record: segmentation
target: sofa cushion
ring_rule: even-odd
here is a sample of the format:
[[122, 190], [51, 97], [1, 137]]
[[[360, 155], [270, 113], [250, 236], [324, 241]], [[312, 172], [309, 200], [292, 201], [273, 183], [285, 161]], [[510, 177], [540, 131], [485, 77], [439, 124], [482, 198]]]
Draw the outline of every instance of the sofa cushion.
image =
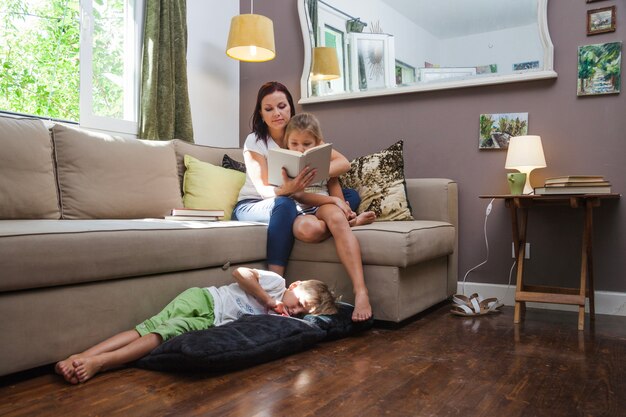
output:
[[0, 116], [0, 219], [60, 219], [60, 212], [54, 168], [52, 143], [49, 132], [42, 121], [37, 119], [19, 119]]
[[[352, 229], [360, 244], [363, 264], [405, 267], [453, 253], [455, 241], [455, 228], [451, 223], [437, 221], [415, 220], [416, 221], [375, 222], [369, 225], [353, 227]], [[330, 238], [320, 243], [312, 244], [296, 240], [289, 260], [327, 262], [340, 262], [336, 252], [334, 239]]]
[[222, 161], [222, 167], [239, 171], [243, 173], [246, 173], [247, 169], [245, 163], [232, 158], [227, 154], [224, 154]]
[[403, 142], [399, 141], [383, 151], [368, 155], [362, 156], [351, 161], [351, 170], [340, 177], [342, 187], [356, 189], [362, 199], [358, 208], [357, 212], [373, 211], [377, 217], [377, 221], [394, 220], [413, 220], [407, 198], [404, 171], [403, 148]]
[[239, 191], [245, 182], [246, 176], [244, 173], [203, 162], [189, 155], [185, 155], [184, 160], [186, 168], [183, 184], [183, 203], [186, 208], [199, 209], [224, 210], [224, 215], [223, 220], [230, 220], [234, 206], [237, 202]]
[[145, 141], [89, 132], [85, 130], [56, 125], [52, 129], [55, 146], [62, 215], [64, 219], [126, 219], [150, 217], [162, 217], [170, 213], [171, 209], [182, 205], [176, 166], [175, 154], [172, 142]]
[[266, 244], [267, 226], [259, 223], [229, 222], [170, 221], [159, 219], [135, 220], [0, 220], [0, 252], [2, 256], [0, 291], [7, 291], [83, 283], [88, 282], [200, 269], [211, 267], [220, 267], [229, 262], [233, 264], [263, 260], [266, 256]]
[[243, 160], [243, 150], [240, 148], [222, 148], [188, 143], [178, 139], [175, 139], [171, 142], [174, 144], [176, 156], [178, 173], [180, 181], [182, 187], [184, 173], [185, 171], [184, 156], [189, 155], [201, 161], [210, 163], [214, 165], [220, 166], [224, 155], [227, 155], [238, 160]]

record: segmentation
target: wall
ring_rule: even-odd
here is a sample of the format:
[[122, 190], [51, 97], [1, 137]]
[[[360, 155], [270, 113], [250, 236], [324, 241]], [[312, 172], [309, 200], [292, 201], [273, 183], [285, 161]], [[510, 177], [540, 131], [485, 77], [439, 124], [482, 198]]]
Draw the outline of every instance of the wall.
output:
[[222, 2], [218, 8], [212, 1], [198, 0], [187, 0], [188, 42], [188, 83], [195, 143], [223, 147], [238, 147], [239, 127], [239, 66], [238, 62], [226, 56], [225, 51], [231, 18], [239, 13], [238, 3], [234, 2]]
[[[478, 151], [478, 121], [480, 113], [529, 112], [529, 133], [542, 135], [548, 168], [533, 171], [533, 184], [540, 184], [546, 177], [573, 173], [605, 175], [612, 183], [615, 192], [626, 191], [626, 90], [622, 94], [577, 98], [576, 93], [578, 45], [626, 40], [626, 8], [620, 3], [617, 8], [617, 32], [586, 37], [586, 10], [618, 4], [616, 0], [593, 4], [568, 0], [550, 0], [548, 7], [550, 34], [555, 47], [555, 70], [559, 73], [558, 79], [353, 100], [298, 106], [297, 111], [313, 112], [320, 118], [326, 137], [350, 158], [383, 149], [400, 139], [405, 141], [405, 170], [408, 177], [447, 177], [458, 181], [460, 213], [459, 280], [472, 267], [486, 258], [483, 229], [487, 200], [479, 199], [479, 195], [507, 192], [504, 164], [506, 154], [500, 151]], [[302, 70], [303, 52], [296, 2], [292, 0], [266, 0], [255, 2], [255, 12], [270, 17], [274, 23], [278, 58], [267, 63], [257, 64], [242, 63], [240, 69], [240, 142], [250, 130], [249, 123], [258, 87], [267, 80], [283, 81], [297, 100], [300, 96], [299, 82]], [[531, 246], [531, 257], [526, 269], [528, 276], [536, 276], [544, 283], [574, 286], [578, 282], [582, 212], [554, 208], [531, 214], [528, 235]], [[626, 292], [626, 202], [607, 203], [595, 210], [594, 261], [596, 290]], [[496, 202], [487, 223], [490, 252], [488, 263], [469, 275], [468, 281], [507, 284], [511, 264], [511, 227], [508, 212], [501, 202]], [[248, 12], [249, 2], [241, 0], [241, 11]]]

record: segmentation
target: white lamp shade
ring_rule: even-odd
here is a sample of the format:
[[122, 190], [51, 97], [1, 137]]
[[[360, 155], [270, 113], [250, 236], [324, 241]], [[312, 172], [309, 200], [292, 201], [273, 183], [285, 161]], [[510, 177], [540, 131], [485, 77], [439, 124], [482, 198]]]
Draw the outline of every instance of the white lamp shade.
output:
[[336, 48], [330, 47], [317, 47], [313, 49], [313, 55], [311, 75], [312, 80], [317, 81], [330, 80], [339, 78], [341, 74], [339, 66]]
[[262, 62], [272, 60], [275, 56], [275, 49], [273, 23], [270, 19], [264, 16], [255, 14], [245, 14], [232, 17], [227, 45], [226, 54], [230, 57], [238, 60], [250, 62]]
[[509, 142], [505, 167], [507, 169], [516, 169], [522, 173], [526, 173], [526, 180], [523, 192], [525, 194], [533, 194], [533, 189], [530, 182], [530, 177], [531, 171], [537, 168], [542, 168], [546, 167], [546, 163], [540, 136], [532, 135], [512, 137]]
[[517, 169], [521, 171], [529, 171], [536, 168], [542, 168], [546, 167], [546, 163], [540, 136], [532, 135], [522, 136], [512, 137], [509, 142], [505, 166], [506, 169]]

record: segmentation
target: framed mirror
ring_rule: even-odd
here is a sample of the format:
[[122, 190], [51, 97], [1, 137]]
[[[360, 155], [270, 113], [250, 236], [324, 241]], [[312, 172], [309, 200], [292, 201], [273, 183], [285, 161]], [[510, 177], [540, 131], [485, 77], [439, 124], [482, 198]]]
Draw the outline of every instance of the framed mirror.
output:
[[[308, 103], [514, 82], [558, 77], [553, 68], [553, 47], [547, 27], [547, 0], [298, 0], [298, 9], [304, 42], [304, 62], [301, 83], [302, 96], [299, 103]], [[336, 52], [337, 59], [328, 60], [317, 53], [330, 48]]]

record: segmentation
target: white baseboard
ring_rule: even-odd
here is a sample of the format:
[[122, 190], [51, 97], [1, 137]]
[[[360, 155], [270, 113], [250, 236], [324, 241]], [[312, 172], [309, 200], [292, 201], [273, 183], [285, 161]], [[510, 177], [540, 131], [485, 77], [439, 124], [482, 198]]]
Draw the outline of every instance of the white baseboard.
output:
[[[515, 285], [509, 286], [500, 284], [478, 283], [465, 282], [463, 290], [463, 282], [458, 282], [458, 293], [467, 295], [475, 293], [479, 293], [483, 298], [493, 297], [497, 298], [506, 305], [510, 306], [514, 306]], [[605, 291], [595, 291], [595, 310], [596, 314], [601, 314], [622, 316], [626, 316], [626, 293], [611, 292]], [[527, 302], [527, 307], [532, 308], [538, 308], [568, 311], [577, 311], [577, 306], [571, 305]], [[588, 300], [586, 309], [588, 312]]]

